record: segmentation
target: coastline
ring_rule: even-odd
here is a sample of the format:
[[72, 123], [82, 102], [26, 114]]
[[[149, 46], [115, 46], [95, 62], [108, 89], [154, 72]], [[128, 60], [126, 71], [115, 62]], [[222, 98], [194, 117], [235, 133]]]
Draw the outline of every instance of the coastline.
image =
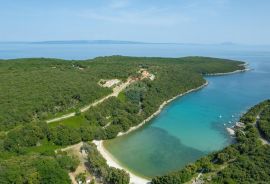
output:
[[[152, 182], [148, 180], [133, 173], [119, 164], [119, 163], [106, 149], [103, 144], [103, 140], [99, 140], [101, 141], [93, 141], [94, 145], [95, 143], [97, 147], [97, 149], [107, 162], [108, 166], [114, 167], [125, 170], [126, 172], [130, 174], [130, 184], [148, 184]], [[159, 107], [157, 111], [153, 113], [153, 114], [136, 126], [130, 128], [128, 131], [124, 132], [119, 132], [117, 136], [117, 137], [125, 135], [140, 128], [153, 118], [159, 114], [165, 106], [177, 98], [187, 94], [198, 90], [208, 85], [210, 83], [206, 80], [205, 83], [198, 87], [187, 91], [176, 96], [168, 100], [163, 102]], [[232, 72], [224, 73], [209, 74], [208, 76], [228, 75], [231, 74], [246, 72], [252, 69], [246, 68], [242, 70], [237, 70]]]
[[116, 168], [125, 170], [130, 176], [130, 184], [149, 184], [151, 181], [145, 178], [139, 176], [133, 173], [124, 167], [120, 165], [116, 159], [106, 150], [103, 144], [103, 140], [97, 141], [98, 140], [94, 140], [93, 142], [97, 147], [97, 149], [104, 158], [109, 166], [111, 167], [115, 167]]
[[183, 96], [187, 94], [198, 90], [208, 85], [208, 81], [207, 80], [204, 84], [196, 88], [189, 90], [174, 97], [168, 100], [163, 102], [159, 107], [157, 111], [153, 113], [153, 114], [136, 126], [131, 127], [128, 131], [124, 132], [119, 132], [117, 136], [117, 137], [125, 135], [131, 132], [136, 130], [141, 127], [149, 121], [160, 113], [165, 106], [171, 102], [179, 97]]
[[227, 127], [226, 129], [228, 133], [232, 136], [236, 135], [235, 134], [235, 129], [234, 131], [233, 127], [229, 128]]
[[248, 63], [243, 64], [241, 65], [245, 67], [245, 68], [241, 70], [237, 70], [230, 72], [220, 73], [208, 74], [204, 74], [204, 76], [214, 76], [229, 75], [239, 73], [246, 72], [252, 70], [252, 69], [247, 67], [248, 65]]
[[[121, 165], [106, 149], [103, 144], [104, 141], [102, 140], [96, 141], [98, 140], [94, 140], [93, 142], [97, 147], [97, 149], [107, 162], [107, 163], [110, 167], [114, 167], [116, 168], [125, 170], [130, 176], [130, 184], [147, 184], [151, 183], [151, 181], [145, 178], [139, 176], [133, 173], [129, 170]], [[150, 116], [142, 122], [136, 126], [130, 128], [128, 131], [124, 132], [119, 132], [117, 136], [117, 137], [125, 135], [141, 127], [153, 118], [158, 115], [167, 104], [171, 102], [177, 98], [187, 94], [198, 90], [208, 85], [208, 81], [204, 81], [206, 82], [202, 85], [196, 88], [189, 90], [174, 97], [168, 100], [163, 102], [159, 107], [157, 111], [155, 112]]]
[[208, 74], [204, 74], [204, 76], [214, 76], [229, 75], [239, 73], [250, 71], [252, 69], [247, 68], [249, 69], [237, 70], [232, 72], [222, 73]]

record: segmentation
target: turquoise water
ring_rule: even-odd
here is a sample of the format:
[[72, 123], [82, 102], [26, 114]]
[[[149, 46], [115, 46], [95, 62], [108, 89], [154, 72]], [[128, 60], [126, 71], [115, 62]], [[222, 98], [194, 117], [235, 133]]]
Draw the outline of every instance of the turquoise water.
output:
[[194, 161], [204, 155], [213, 151], [219, 150], [232, 142], [232, 138], [227, 133], [226, 128], [233, 125], [238, 119], [248, 108], [261, 101], [270, 97], [270, 57], [244, 57], [238, 58], [249, 62], [254, 70], [249, 72], [231, 75], [214, 77], [206, 77], [210, 84], [203, 89], [180, 98], [171, 103], [154, 119], [146, 126], [135, 132], [125, 136], [106, 142], [105, 146], [114, 157], [118, 159], [121, 164], [136, 173], [143, 176], [150, 177], [167, 173], [167, 172], [179, 169], [189, 163]]
[[0, 44], [0, 58], [4, 59], [9, 58], [32, 57], [48, 57], [68, 59], [84, 59], [107, 55], [153, 56], [176, 57], [195, 55], [227, 58], [248, 61], [254, 70], [246, 73], [215, 77], [208, 77], [209, 85], [201, 90], [187, 95], [178, 99], [171, 103], [155, 118], [144, 127], [130, 134], [113, 140], [106, 143], [106, 147], [121, 164], [133, 171], [143, 176], [150, 177], [163, 174], [178, 169], [208, 153], [222, 148], [232, 142], [232, 138], [227, 133], [225, 127], [233, 125], [228, 122], [235, 122], [248, 108], [265, 99], [270, 98], [270, 50], [269, 46], [265, 47], [260, 46], [212, 45], [168, 45], [164, 44], [158, 45], [152, 44], [120, 45], [114, 44], [110, 45], [60, 44]]

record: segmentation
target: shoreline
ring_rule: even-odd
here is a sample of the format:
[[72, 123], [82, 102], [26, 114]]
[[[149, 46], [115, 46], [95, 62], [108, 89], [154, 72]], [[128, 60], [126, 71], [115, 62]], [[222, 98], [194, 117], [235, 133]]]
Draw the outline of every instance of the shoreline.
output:
[[220, 73], [208, 74], [204, 74], [204, 76], [218, 76], [225, 75], [229, 75], [233, 74], [246, 72], [252, 70], [251, 68], [247, 68], [240, 70], [236, 70], [232, 72]]
[[245, 68], [241, 70], [237, 70], [230, 72], [219, 73], [209, 74], [204, 74], [204, 76], [214, 76], [227, 75], [239, 73], [246, 72], [252, 70], [252, 69], [248, 67], [249, 65], [249, 63], [247, 62], [244, 62], [244, 63], [237, 66], [242, 66]]
[[149, 121], [159, 114], [165, 106], [179, 97], [183, 96], [187, 94], [198, 90], [201, 89], [209, 84], [207, 80], [205, 83], [198, 87], [187, 91], [176, 96], [175, 96], [172, 98], [168, 100], [163, 102], [159, 107], [157, 111], [155, 112], [150, 116], [144, 120], [139, 124], [130, 128], [129, 129], [128, 131], [124, 132], [119, 132], [117, 136], [117, 137], [125, 135], [129, 133], [138, 129], [144, 125]]
[[[167, 104], [179, 97], [183, 96], [187, 94], [198, 90], [208, 85], [209, 84], [207, 80], [204, 84], [196, 88], [189, 90], [186, 92], [180, 94], [168, 100], [163, 102], [159, 107], [157, 111], [155, 112], [150, 116], [142, 122], [139, 124], [130, 128], [129, 129], [128, 131], [124, 132], [119, 132], [117, 136], [117, 137], [125, 135], [140, 128], [141, 127], [153, 118], [158, 115]], [[241, 70], [236, 70], [232, 72], [222, 73], [208, 74], [203, 75], [205, 76], [214, 76], [227, 75], [239, 73], [246, 72], [251, 70], [250, 68], [246, 68]], [[241, 64], [245, 67], [249, 64], [247, 63], [243, 63], [245, 64]]]
[[226, 129], [230, 136], [234, 136], [235, 134], [235, 129], [234, 131], [233, 127], [228, 128], [228, 126]]
[[135, 174], [128, 169], [122, 166], [121, 165], [106, 149], [103, 144], [104, 141], [102, 140], [96, 141], [98, 140], [93, 140], [95, 141], [91, 141], [97, 146], [97, 149], [99, 152], [103, 157], [106, 161], [108, 166], [113, 167], [124, 170], [130, 175], [130, 184], [148, 184], [152, 181], [145, 178], [144, 178]]
[[[108, 165], [116, 168], [125, 170], [130, 176], [130, 184], [147, 184], [151, 183], [151, 181], [137, 175], [133, 173], [129, 170], [121, 165], [117, 159], [113, 157], [113, 155], [107, 151], [103, 144], [104, 140], [96, 141], [95, 139], [93, 142], [97, 147], [97, 149], [107, 162]], [[124, 132], [119, 132], [117, 136], [118, 137], [128, 134], [133, 131], [137, 130], [138, 129], [144, 125], [149, 121], [160, 113], [165, 106], [171, 102], [179, 97], [183, 96], [187, 94], [201, 89], [209, 84], [209, 83], [206, 79], [205, 83], [198, 87], [187, 91], [176, 96], [168, 100], [163, 102], [159, 107], [157, 111], [153, 113], [153, 114], [136, 126], [130, 128], [128, 131]], [[227, 75], [232, 74], [245, 72], [250, 70], [252, 69], [246, 68], [242, 70], [237, 70], [232, 72], [224, 73], [219, 73], [207, 75], [210, 76]]]
[[[133, 173], [128, 169], [122, 166], [121, 165], [117, 159], [113, 157], [113, 155], [107, 151], [103, 144], [104, 140], [94, 140], [93, 142], [97, 147], [97, 149], [106, 161], [109, 166], [112, 167], [125, 170], [130, 176], [130, 184], [148, 184], [152, 181], [145, 178], [144, 178]], [[183, 96], [187, 94], [198, 90], [201, 89], [209, 84], [208, 80], [207, 82], [206, 80], [205, 83], [198, 87], [187, 91], [176, 96], [168, 100], [163, 102], [159, 107], [157, 111], [153, 113], [153, 114], [136, 126], [130, 128], [128, 131], [124, 132], [119, 132], [117, 136], [117, 137], [125, 135], [129, 133], [138, 129], [144, 125], [149, 121], [160, 113], [165, 106], [171, 102], [179, 97]]]

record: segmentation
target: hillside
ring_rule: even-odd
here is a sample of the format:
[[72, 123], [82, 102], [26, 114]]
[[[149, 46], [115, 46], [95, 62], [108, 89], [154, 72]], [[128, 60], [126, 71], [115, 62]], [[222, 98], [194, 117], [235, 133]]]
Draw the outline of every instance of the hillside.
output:
[[[17, 183], [70, 183], [67, 173], [75, 170], [78, 163], [76, 159], [64, 153], [54, 151], [58, 149], [84, 141], [101, 140], [114, 138], [120, 132], [125, 132], [131, 127], [136, 126], [155, 112], [163, 102], [168, 100], [177, 95], [198, 87], [205, 83], [204, 74], [226, 73], [244, 69], [243, 62], [212, 58], [197, 57], [175, 58], [156, 58], [113, 56], [109, 57], [99, 57], [92, 60], [78, 61], [70, 61], [42, 58], [28, 59], [0, 60], [1, 85], [0, 92], [0, 129], [0, 177], [0, 181], [17, 181]], [[67, 113], [75, 113], [75, 116], [48, 124], [46, 120], [63, 116]], [[104, 81], [121, 81], [121, 83], [111, 87], [104, 87]], [[111, 95], [117, 86], [127, 83], [117, 95]], [[107, 96], [109, 97], [99, 103], [95, 103]], [[113, 174], [122, 173], [112, 169]], [[105, 172], [105, 178], [112, 176]], [[84, 112], [86, 106], [90, 107]], [[92, 106], [88, 104], [97, 104]]]

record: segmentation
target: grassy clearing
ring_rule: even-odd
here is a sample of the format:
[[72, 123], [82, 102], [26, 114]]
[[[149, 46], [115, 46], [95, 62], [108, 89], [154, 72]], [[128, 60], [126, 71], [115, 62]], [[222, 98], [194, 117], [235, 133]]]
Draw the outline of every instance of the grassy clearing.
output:
[[58, 122], [54, 122], [49, 124], [49, 127], [57, 127], [59, 125], [64, 125], [71, 128], [80, 128], [80, 127], [88, 125], [88, 123], [86, 119], [85, 119], [83, 115], [77, 115], [79, 116], [75, 116], [64, 120]]
[[122, 93], [119, 93], [118, 98], [121, 102], [125, 102], [126, 100], [126, 94], [125, 96], [124, 92], [120, 92]]
[[63, 147], [61, 146], [59, 146], [45, 140], [46, 141], [41, 142], [41, 145], [40, 146], [30, 147], [27, 148], [26, 151], [27, 154], [37, 153], [44, 154], [50, 154], [54, 153], [55, 150]]

